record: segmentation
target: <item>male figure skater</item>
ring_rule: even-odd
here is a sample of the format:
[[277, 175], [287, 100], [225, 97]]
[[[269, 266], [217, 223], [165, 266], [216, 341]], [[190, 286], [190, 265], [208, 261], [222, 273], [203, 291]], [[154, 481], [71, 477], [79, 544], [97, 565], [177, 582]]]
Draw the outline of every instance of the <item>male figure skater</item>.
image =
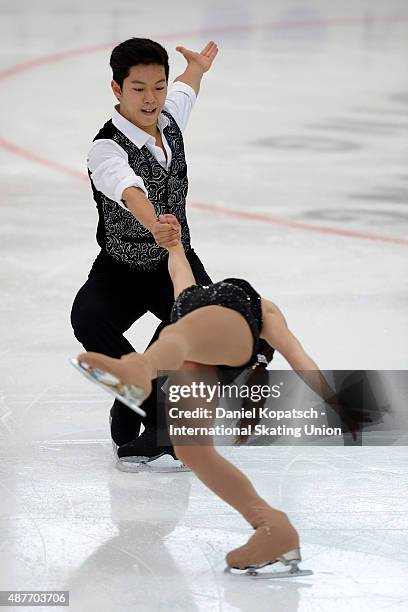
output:
[[[190, 235], [186, 215], [186, 199], [188, 187], [187, 169], [183, 141], [183, 132], [199, 91], [203, 74], [210, 69], [218, 51], [217, 45], [210, 41], [200, 54], [177, 46], [187, 62], [187, 68], [168, 89], [169, 68], [167, 51], [159, 44], [149, 39], [133, 38], [123, 42], [113, 49], [110, 60], [113, 76], [111, 86], [118, 103], [111, 118], [96, 135], [88, 154], [88, 169], [94, 198], [99, 214], [97, 241], [101, 248], [84, 285], [80, 289], [72, 306], [71, 320], [75, 335], [87, 351], [102, 352], [114, 358], [135, 351], [123, 334], [137, 320], [150, 310], [161, 322], [151, 341], [155, 340], [163, 327], [168, 324], [173, 300], [173, 286], [168, 272], [166, 247], [175, 246], [180, 237], [197, 283], [208, 284], [211, 280], [190, 244]], [[112, 441], [119, 460], [118, 466], [129, 457], [142, 457], [153, 460], [167, 452], [176, 458], [171, 444], [158, 446], [155, 435], [157, 424], [156, 396], [156, 391], [142, 404], [147, 416], [144, 422], [145, 430], [139, 438], [141, 417], [116, 400], [110, 412]]]

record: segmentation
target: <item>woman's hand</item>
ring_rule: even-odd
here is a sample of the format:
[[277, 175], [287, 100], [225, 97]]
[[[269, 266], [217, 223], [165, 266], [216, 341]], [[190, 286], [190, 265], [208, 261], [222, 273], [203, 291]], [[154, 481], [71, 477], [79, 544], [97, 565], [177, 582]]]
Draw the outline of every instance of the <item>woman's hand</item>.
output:
[[156, 220], [153, 225], [151, 229], [152, 234], [157, 245], [163, 248], [167, 249], [178, 244], [179, 240], [179, 233], [175, 227], [171, 224], [167, 222]]
[[175, 216], [171, 214], [163, 214], [159, 216], [159, 223], [167, 227], [171, 227], [171, 234], [172, 238], [170, 242], [162, 246], [168, 250], [178, 247], [181, 243], [181, 228], [180, 224]]
[[357, 438], [357, 434], [363, 430], [365, 425], [372, 423], [372, 419], [368, 411], [361, 408], [358, 408], [351, 406], [337, 396], [334, 397], [326, 401], [337, 413], [342, 421], [346, 426], [350, 432], [355, 441]]

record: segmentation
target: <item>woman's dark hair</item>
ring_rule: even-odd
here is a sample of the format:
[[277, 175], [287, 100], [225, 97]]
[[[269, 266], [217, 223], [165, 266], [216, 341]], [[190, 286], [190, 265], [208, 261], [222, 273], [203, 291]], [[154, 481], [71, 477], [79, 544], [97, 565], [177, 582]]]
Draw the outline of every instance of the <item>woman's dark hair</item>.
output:
[[121, 43], [114, 48], [111, 54], [110, 61], [110, 67], [112, 68], [113, 78], [122, 88], [124, 79], [127, 77], [132, 66], [141, 65], [157, 64], [164, 67], [167, 82], [169, 75], [169, 64], [167, 51], [158, 43], [149, 39], [143, 38], [131, 38]]
[[[250, 389], [255, 385], [260, 386], [267, 385], [269, 381], [269, 376], [266, 367], [273, 358], [274, 350], [265, 340], [260, 339], [260, 348], [258, 356], [258, 361], [249, 374], [244, 385]], [[243, 399], [242, 407], [246, 410], [255, 408], [257, 413], [254, 418], [241, 418], [237, 425], [240, 429], [249, 426], [253, 427], [260, 422], [260, 412], [265, 404], [266, 398], [262, 397], [258, 400], [253, 400], [250, 393], [248, 398]], [[234, 445], [238, 446], [243, 445], [247, 442], [248, 435], [239, 435], [235, 437]]]

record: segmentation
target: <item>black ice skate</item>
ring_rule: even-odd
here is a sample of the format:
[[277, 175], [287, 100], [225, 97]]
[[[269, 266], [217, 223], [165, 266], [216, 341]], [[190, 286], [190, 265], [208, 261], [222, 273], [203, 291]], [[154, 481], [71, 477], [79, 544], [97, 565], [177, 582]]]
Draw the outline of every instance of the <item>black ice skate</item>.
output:
[[[190, 471], [188, 467], [178, 460], [169, 439], [169, 445], [158, 445], [157, 440], [157, 431], [153, 429], [148, 428], [135, 440], [118, 447], [117, 452], [118, 459], [116, 466], [120, 471], [135, 472], [159, 472], [166, 473]], [[168, 461], [171, 457], [173, 461]]]

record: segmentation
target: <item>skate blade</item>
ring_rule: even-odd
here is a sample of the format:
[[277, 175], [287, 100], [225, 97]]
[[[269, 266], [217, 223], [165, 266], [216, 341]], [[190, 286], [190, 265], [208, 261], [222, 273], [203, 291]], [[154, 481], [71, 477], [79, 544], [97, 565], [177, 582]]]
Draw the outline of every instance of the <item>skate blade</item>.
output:
[[130, 461], [124, 461], [123, 459], [119, 459], [116, 463], [116, 467], [119, 471], [133, 473], [167, 473], [188, 472], [192, 471], [187, 466], [180, 462], [179, 465], [172, 466], [160, 465], [154, 465], [155, 461], [140, 461], [140, 458], [132, 457]]
[[123, 403], [138, 414], [145, 417], [147, 413], [139, 406], [143, 402], [146, 396], [143, 390], [133, 385], [122, 385], [116, 377], [100, 369], [90, 367], [85, 363], [80, 362], [73, 357], [69, 362], [88, 379]]
[[224, 571], [232, 575], [241, 577], [245, 576], [254, 579], [270, 579], [293, 578], [313, 575], [313, 570], [301, 570], [296, 563], [290, 564], [290, 568], [282, 571], [259, 571], [267, 566], [272, 565], [279, 561], [275, 561], [258, 567], [253, 567], [240, 570], [227, 566]]

